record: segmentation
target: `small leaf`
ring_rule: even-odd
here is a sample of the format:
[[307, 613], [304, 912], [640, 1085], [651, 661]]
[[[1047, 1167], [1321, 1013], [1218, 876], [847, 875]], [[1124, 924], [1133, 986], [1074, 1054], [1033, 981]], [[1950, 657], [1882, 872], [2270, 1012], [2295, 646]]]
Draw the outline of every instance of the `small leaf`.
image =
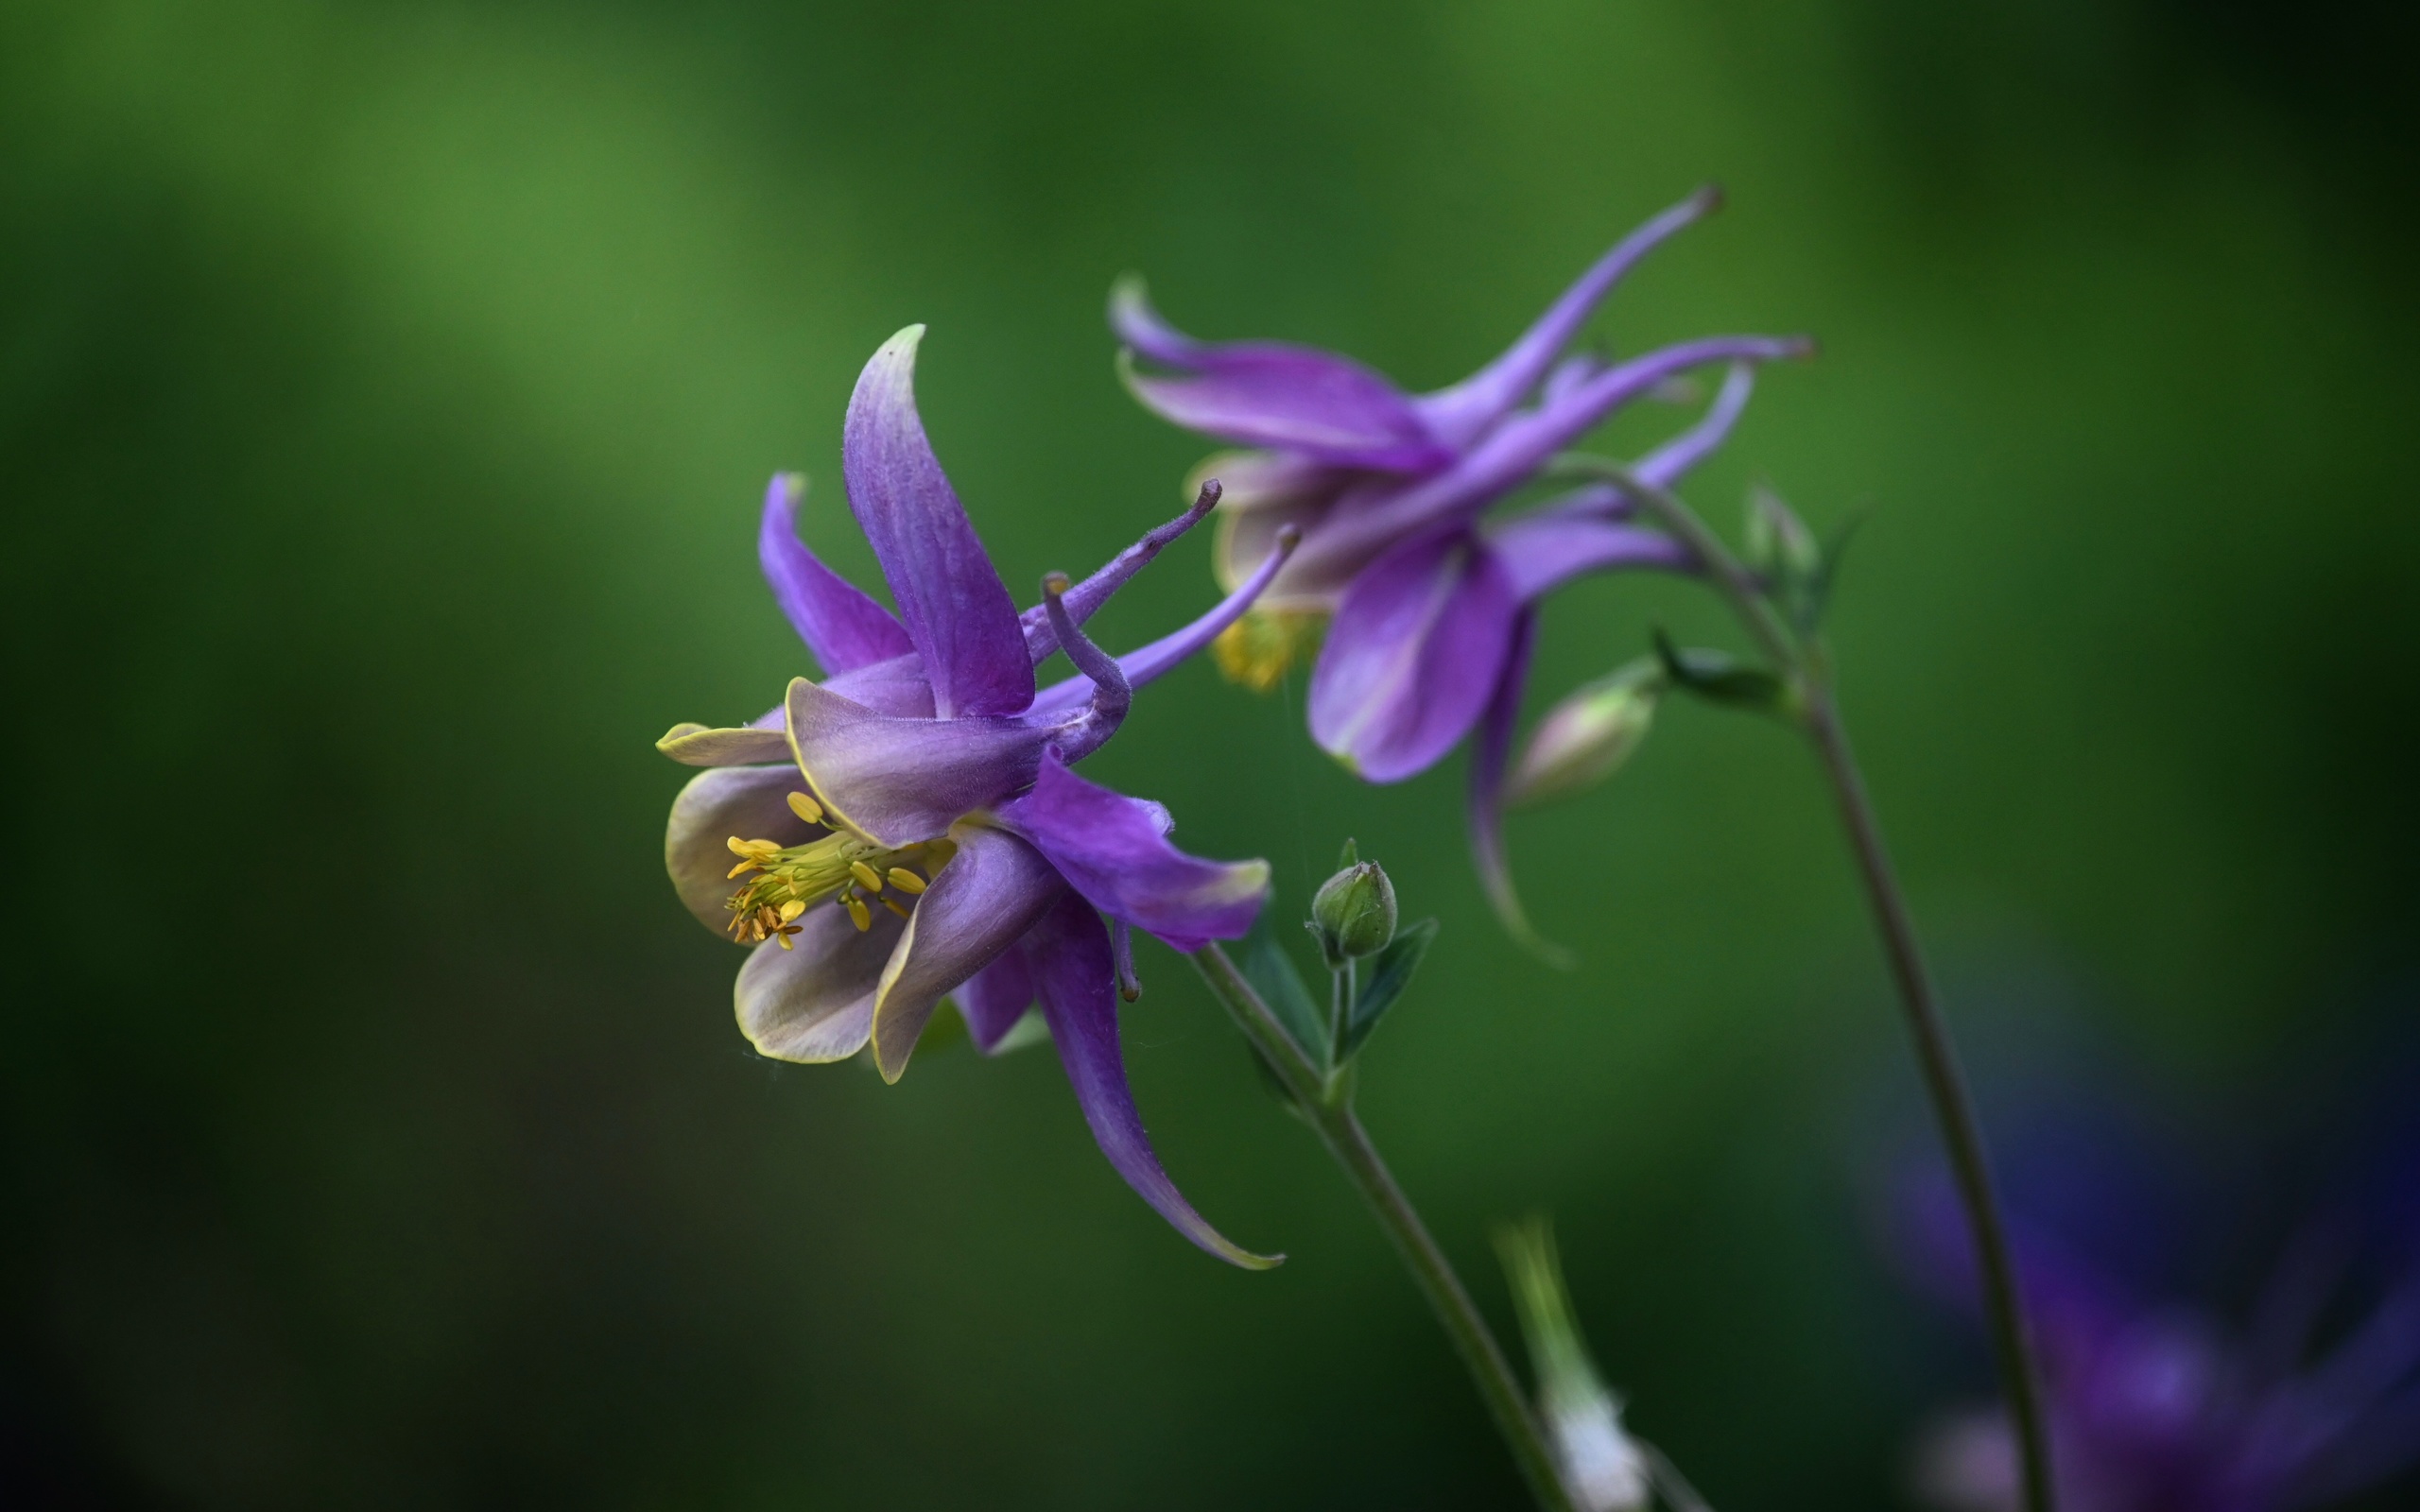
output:
[[1343, 843], [1336, 868], [1337, 871], [1348, 870], [1358, 864], [1357, 842], [1349, 836]]
[[1811, 576], [1806, 589], [1806, 601], [1805, 631], [1811, 635], [1828, 609], [1831, 593], [1837, 582], [1839, 568], [1847, 547], [1868, 516], [1861, 511], [1845, 520], [1835, 529], [1822, 553], [1821, 566]]
[[1656, 651], [1672, 684], [1720, 705], [1778, 714], [1786, 710], [1790, 695], [1787, 683], [1771, 672], [1743, 663], [1724, 651], [1676, 647], [1660, 628], [1654, 635]]
[[1331, 1063], [1326, 1021], [1294, 963], [1268, 924], [1266, 908], [1247, 937], [1242, 974], [1313, 1063], [1323, 1068]]
[[1440, 930], [1438, 919], [1428, 919], [1406, 928], [1372, 960], [1369, 981], [1359, 990], [1345, 1034], [1339, 1064], [1351, 1059], [1401, 995]]

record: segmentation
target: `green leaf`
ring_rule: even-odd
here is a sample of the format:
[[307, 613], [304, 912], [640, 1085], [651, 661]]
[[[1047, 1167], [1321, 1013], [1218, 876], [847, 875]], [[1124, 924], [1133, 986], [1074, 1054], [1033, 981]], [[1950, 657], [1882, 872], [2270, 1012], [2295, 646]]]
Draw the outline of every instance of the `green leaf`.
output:
[[1324, 1068], [1332, 1062], [1325, 1018], [1295, 965], [1268, 923], [1269, 911], [1265, 909], [1247, 936], [1242, 973], [1293, 1040], [1317, 1066]]
[[1336, 868], [1339, 872], [1349, 869], [1359, 863], [1357, 840], [1349, 836], [1343, 843]]
[[1441, 927], [1437, 919], [1427, 919], [1402, 930], [1392, 943], [1372, 959], [1368, 982], [1359, 990], [1346, 1030], [1339, 1064], [1351, 1060], [1407, 987]]
[[1847, 547], [1868, 516], [1861, 511], [1845, 520], [1834, 530], [1821, 556], [1821, 563], [1806, 584], [1804, 632], [1812, 635], [1828, 609], [1840, 566]]
[[1724, 706], [1777, 714], [1788, 709], [1789, 687], [1772, 672], [1741, 662], [1727, 653], [1712, 649], [1677, 647], [1660, 628], [1654, 634], [1655, 649], [1672, 684], [1711, 701]]

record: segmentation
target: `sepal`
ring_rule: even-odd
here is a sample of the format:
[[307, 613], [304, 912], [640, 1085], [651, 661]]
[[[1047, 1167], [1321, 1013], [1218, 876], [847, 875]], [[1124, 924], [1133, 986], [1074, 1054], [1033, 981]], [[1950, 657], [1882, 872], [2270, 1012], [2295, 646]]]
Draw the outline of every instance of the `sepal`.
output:
[[1387, 1013], [1397, 1002], [1440, 930], [1439, 920], [1427, 918], [1403, 930], [1373, 961], [1369, 980], [1357, 995], [1337, 1060], [1338, 1065], [1349, 1064]]

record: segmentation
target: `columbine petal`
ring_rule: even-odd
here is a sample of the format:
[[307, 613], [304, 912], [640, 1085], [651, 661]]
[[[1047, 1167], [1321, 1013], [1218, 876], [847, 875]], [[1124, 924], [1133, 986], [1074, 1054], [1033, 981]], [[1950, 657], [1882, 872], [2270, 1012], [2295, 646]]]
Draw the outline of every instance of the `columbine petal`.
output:
[[[1206, 517], [1222, 498], [1222, 486], [1213, 478], [1201, 486], [1191, 507], [1174, 520], [1151, 531], [1088, 577], [1069, 589], [1063, 595], [1063, 608], [1078, 625], [1083, 625], [1129, 580], [1163, 550]], [[1031, 662], [1037, 666], [1059, 648], [1060, 642], [1045, 606], [1038, 605], [1024, 611], [1020, 619]]]
[[1444, 756], [1471, 727], [1495, 686], [1510, 642], [1518, 600], [1495, 553], [1465, 532], [1405, 543], [1370, 565], [1345, 591], [1311, 679], [1309, 724], [1316, 742], [1368, 781], [1386, 782], [1411, 777]]
[[864, 369], [847, 409], [843, 442], [843, 472], [852, 507], [879, 561], [933, 692], [936, 714], [944, 719], [962, 714], [1014, 714], [1029, 703], [1034, 685], [1016, 610], [929, 446], [913, 399], [913, 366], [924, 327], [912, 325], [887, 341]]
[[1258, 1255], [1237, 1246], [1212, 1228], [1183, 1196], [1161, 1166], [1139, 1119], [1123, 1065], [1113, 958], [1103, 923], [1080, 896], [1064, 892], [1023, 943], [1023, 954], [1079, 1104], [1102, 1153], [1132, 1190], [1190, 1241], [1213, 1255], [1248, 1269], [1267, 1269], [1283, 1258]]
[[804, 787], [794, 765], [727, 767], [706, 771], [690, 780], [674, 801], [666, 831], [666, 868], [684, 902], [706, 927], [727, 939], [732, 916], [726, 905], [738, 885], [729, 875], [735, 858], [726, 844], [730, 838], [770, 839], [784, 847], [804, 842], [815, 833], [787, 806], [787, 795]]
[[1013, 945], [1066, 886], [1063, 879], [1032, 846], [1014, 834], [973, 818], [953, 825], [948, 834], [958, 850], [919, 900], [881, 977], [873, 1010], [873, 1034], [876, 1065], [887, 1081], [897, 1081], [938, 1001]]
[[1214, 939], [1242, 938], [1267, 897], [1269, 868], [1264, 860], [1222, 865], [1187, 855], [1167, 843], [1167, 812], [1159, 805], [1114, 792], [1072, 774], [1053, 750], [1045, 754], [1031, 792], [1000, 809], [1000, 819], [1026, 836], [1090, 903], [1188, 954]]
[[1660, 531], [1581, 516], [1543, 513], [1520, 518], [1489, 534], [1488, 543], [1502, 565], [1516, 600], [1530, 604], [1555, 588], [1583, 574], [1624, 568], [1650, 568], [1687, 572], [1696, 559], [1684, 544]]
[[1528, 396], [1539, 384], [1615, 284], [1661, 243], [1719, 207], [1720, 196], [1709, 187], [1660, 214], [1622, 240], [1567, 289], [1514, 344], [1484, 369], [1450, 387], [1412, 401], [1433, 430], [1455, 445], [1466, 445]]
[[1642, 481], [1660, 488], [1669, 488], [1712, 454], [1724, 441], [1745, 409], [1754, 389], [1754, 369], [1751, 363], [1734, 362], [1711, 404], [1697, 423], [1641, 458], [1632, 472]]
[[[1204, 647], [1249, 610], [1285, 563], [1300, 539], [1299, 532], [1282, 533], [1259, 568], [1208, 613], [1184, 627], [1116, 659], [1116, 664], [1131, 687], [1142, 685], [1167, 673]], [[1038, 717], [1072, 711], [1093, 696], [1095, 685], [1090, 677], [1077, 676], [1039, 691], [1028, 717]]]
[[885, 845], [902, 846], [941, 836], [959, 816], [999, 803], [1029, 782], [1044, 747], [1059, 733], [1054, 728], [994, 718], [927, 720], [885, 716], [800, 678], [792, 681], [786, 701], [788, 746], [816, 799], [839, 822]]
[[738, 1027], [760, 1055], [787, 1062], [821, 1063], [848, 1058], [865, 1046], [870, 1035], [877, 985], [903, 932], [904, 922], [885, 911], [875, 913], [871, 929], [860, 932], [843, 909], [825, 903], [800, 916], [786, 951], [774, 939], [756, 946], [739, 974], [734, 992]]
[[1413, 473], [1443, 466], [1453, 455], [1431, 436], [1407, 399], [1381, 376], [1346, 358], [1308, 349], [1268, 343], [1226, 347], [1192, 376], [1161, 379], [1124, 369], [1127, 385], [1146, 406], [1180, 426], [1243, 445], [1283, 448], [1332, 464]]
[[838, 674], [908, 653], [913, 646], [904, 627], [887, 610], [821, 562], [798, 537], [796, 512], [806, 484], [799, 474], [780, 474], [769, 485], [760, 528], [759, 550], [761, 568], [776, 601], [826, 674]]
[[1035, 1001], [1035, 991], [1020, 951], [1011, 949], [974, 974], [952, 993], [977, 1047], [988, 1055], [1019, 1022]]
[[1118, 280], [1113, 287], [1109, 307], [1109, 322], [1122, 342], [1154, 361], [1172, 367], [1191, 367], [1203, 358], [1211, 348], [1177, 331], [1151, 306], [1143, 279], [1130, 274]]
[[1526, 607], [1517, 615], [1507, 651], [1478, 730], [1470, 761], [1467, 815], [1471, 849], [1482, 885], [1503, 926], [1515, 939], [1555, 965], [1570, 965], [1570, 953], [1540, 936], [1528, 919], [1512, 878], [1502, 835], [1504, 775], [1534, 641], [1537, 614]]

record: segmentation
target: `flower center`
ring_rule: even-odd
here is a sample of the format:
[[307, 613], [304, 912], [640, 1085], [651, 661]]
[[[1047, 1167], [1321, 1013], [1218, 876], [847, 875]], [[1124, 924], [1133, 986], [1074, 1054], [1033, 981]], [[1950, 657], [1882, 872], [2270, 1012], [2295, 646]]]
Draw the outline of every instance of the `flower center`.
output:
[[772, 937], [788, 950], [806, 908], [828, 899], [846, 911], [860, 933], [871, 928], [873, 902], [906, 919], [915, 900], [956, 851], [946, 838], [890, 849], [833, 825], [811, 795], [795, 791], [788, 796], [789, 806], [804, 822], [833, 832], [801, 845], [784, 847], [771, 840], [730, 837], [726, 845], [739, 860], [728, 876], [744, 880], [727, 903], [734, 916], [729, 930], [735, 941], [753, 944]]

